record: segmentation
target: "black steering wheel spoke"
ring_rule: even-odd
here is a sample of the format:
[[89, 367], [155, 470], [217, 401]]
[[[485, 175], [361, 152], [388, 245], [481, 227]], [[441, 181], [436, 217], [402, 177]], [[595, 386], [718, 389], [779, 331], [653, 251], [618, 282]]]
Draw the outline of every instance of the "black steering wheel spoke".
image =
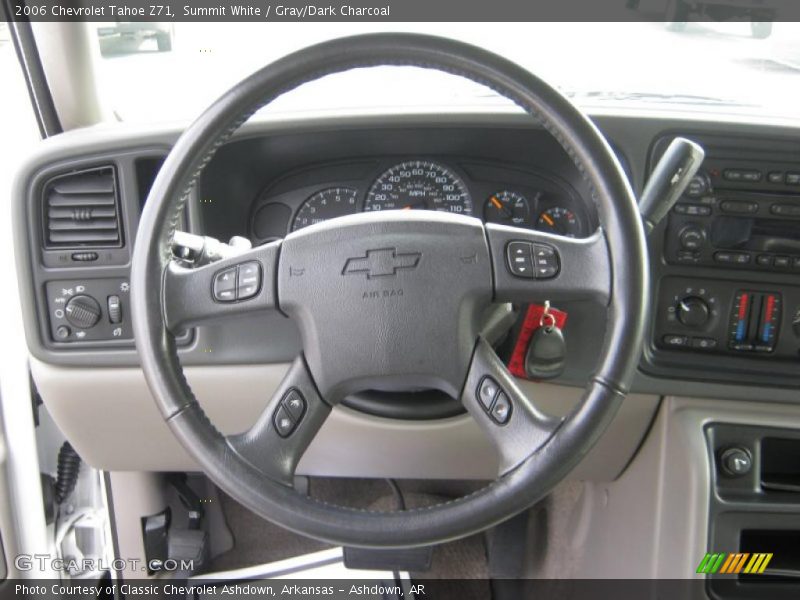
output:
[[611, 295], [611, 271], [605, 234], [601, 228], [589, 237], [580, 239], [554, 235], [537, 231], [487, 223], [486, 231], [492, 255], [495, 300], [499, 302], [516, 302], [523, 303], [539, 300], [593, 300], [607, 306]]
[[563, 420], [542, 412], [535, 404], [516, 384], [514, 379], [488, 342], [479, 338], [461, 397], [462, 403], [486, 434], [491, 438], [500, 455], [500, 475], [507, 474], [547, 442]]
[[227, 437], [227, 442], [233, 450], [266, 477], [286, 485], [292, 485], [296, 467], [303, 454], [329, 415], [331, 408], [320, 396], [312, 379], [302, 354], [296, 358], [269, 403], [256, 422], [247, 432]]
[[276, 241], [243, 252], [232, 257], [194, 268], [182, 264], [176, 260], [170, 261], [164, 269], [164, 320], [168, 330], [175, 334], [204, 321], [274, 309], [277, 305], [275, 275], [281, 241]]

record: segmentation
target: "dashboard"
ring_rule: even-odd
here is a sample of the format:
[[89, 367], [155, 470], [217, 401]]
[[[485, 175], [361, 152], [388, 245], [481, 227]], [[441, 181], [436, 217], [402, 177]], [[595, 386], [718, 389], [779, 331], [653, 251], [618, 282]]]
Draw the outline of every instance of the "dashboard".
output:
[[[599, 116], [595, 120], [616, 153], [635, 190], [641, 190], [660, 152], [674, 135], [687, 136], [705, 147], [707, 159], [695, 183], [648, 239], [654, 307], [648, 338], [634, 385], [635, 391], [713, 396], [792, 400], [800, 354], [800, 159], [800, 131], [785, 126], [638, 116]], [[568, 155], [535, 121], [522, 115], [412, 115], [249, 123], [210, 160], [187, 206], [183, 228], [224, 240], [244, 235], [258, 245], [326, 220], [358, 212], [380, 210], [441, 210], [572, 237], [589, 237], [599, 226], [591, 195]], [[74, 367], [120, 367], [137, 365], [127, 300], [131, 253], [141, 210], [159, 166], [181, 132], [120, 127], [112, 139], [100, 132], [76, 132], [44, 145], [19, 177], [15, 200], [16, 241], [28, 343], [34, 357], [46, 363]], [[287, 362], [301, 349], [294, 323], [277, 313], [254, 322], [235, 320], [199, 326], [179, 339], [179, 352], [184, 365], [247, 365]], [[604, 332], [605, 307], [586, 301], [555, 304], [568, 315], [566, 368], [560, 382], [579, 385], [593, 369]], [[70, 207], [90, 198], [99, 204], [89, 229]]]
[[478, 217], [484, 221], [540, 230], [570, 237], [585, 237], [593, 224], [583, 201], [567, 183], [550, 174], [516, 165], [479, 162], [464, 157], [388, 157], [373, 161], [358, 161], [308, 167], [286, 175], [276, 184], [267, 187], [253, 206], [249, 233], [255, 244], [271, 241], [291, 232], [338, 217], [361, 212], [392, 210], [433, 210]]

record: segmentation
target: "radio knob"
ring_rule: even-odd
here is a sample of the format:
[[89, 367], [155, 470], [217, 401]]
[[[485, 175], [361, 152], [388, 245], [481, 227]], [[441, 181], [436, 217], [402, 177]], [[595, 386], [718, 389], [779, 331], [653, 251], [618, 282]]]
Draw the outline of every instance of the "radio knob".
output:
[[677, 308], [678, 318], [681, 323], [686, 326], [695, 328], [705, 325], [708, 321], [710, 312], [707, 303], [701, 298], [694, 296], [689, 296], [680, 301]]
[[93, 297], [86, 295], [79, 295], [71, 298], [65, 307], [65, 315], [68, 322], [77, 328], [86, 329], [93, 327], [99, 321], [101, 314], [101, 308], [99, 304]]
[[694, 251], [700, 249], [703, 245], [705, 241], [705, 230], [701, 227], [694, 225], [689, 225], [680, 232], [679, 241], [682, 247], [687, 250]]

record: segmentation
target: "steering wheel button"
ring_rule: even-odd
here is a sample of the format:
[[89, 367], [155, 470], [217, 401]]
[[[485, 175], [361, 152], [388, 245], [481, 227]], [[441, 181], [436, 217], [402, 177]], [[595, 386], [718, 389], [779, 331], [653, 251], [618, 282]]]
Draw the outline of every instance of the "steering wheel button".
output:
[[238, 299], [241, 300], [247, 299], [255, 296], [258, 291], [258, 285], [245, 285], [238, 287]]
[[260, 279], [261, 270], [258, 262], [248, 262], [239, 265], [239, 285], [246, 284], [260, 284]]
[[478, 399], [487, 411], [491, 409], [494, 400], [500, 389], [497, 383], [489, 377], [485, 377], [480, 383], [478, 393]]
[[219, 272], [214, 276], [213, 285], [213, 291], [214, 299], [221, 302], [230, 302], [236, 300], [237, 276], [237, 271], [236, 266]]
[[305, 413], [306, 407], [305, 400], [299, 392], [295, 390], [291, 390], [284, 398], [281, 404], [284, 409], [288, 412], [290, 416], [295, 422], [299, 422]]
[[512, 405], [507, 395], [501, 391], [498, 395], [490, 414], [493, 420], [497, 423], [502, 425], [508, 422], [512, 411]]
[[296, 426], [296, 422], [293, 420], [284, 406], [279, 406], [274, 415], [273, 420], [276, 431], [282, 437], [288, 437], [294, 430]]
[[533, 267], [534, 267], [531, 244], [527, 242], [513, 241], [507, 245], [507, 259], [509, 271], [515, 276], [525, 278], [534, 278]]
[[256, 295], [261, 285], [261, 272], [260, 265], [256, 262], [249, 262], [239, 265], [238, 269], [237, 292], [237, 299], [242, 300], [250, 298]]
[[542, 279], [551, 278], [558, 274], [559, 268], [558, 257], [554, 248], [550, 246], [542, 244], [534, 244], [534, 260], [535, 270], [534, 274], [536, 278]]

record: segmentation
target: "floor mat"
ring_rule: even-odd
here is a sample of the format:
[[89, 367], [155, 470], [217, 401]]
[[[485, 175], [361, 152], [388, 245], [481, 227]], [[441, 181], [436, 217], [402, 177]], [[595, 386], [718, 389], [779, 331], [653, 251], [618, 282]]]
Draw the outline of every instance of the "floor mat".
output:
[[234, 539], [234, 544], [232, 549], [212, 559], [210, 572], [229, 570], [272, 562], [314, 552], [332, 547], [322, 542], [298, 535], [263, 519], [220, 491], [219, 495], [225, 519]]
[[[210, 566], [211, 571], [227, 570], [267, 563], [321, 550], [332, 546], [292, 533], [259, 517], [222, 492], [219, 492], [221, 507], [235, 542], [232, 549], [214, 558]], [[489, 598], [488, 567], [483, 535], [476, 536], [434, 547], [430, 571], [411, 574], [414, 579], [435, 580], [429, 584], [435, 587], [436, 597]], [[385, 480], [315, 479], [310, 481], [309, 492], [313, 497], [344, 506], [374, 510], [394, 510], [397, 506], [397, 498]], [[404, 502], [409, 509], [427, 506], [450, 499], [449, 495], [434, 494], [402, 483]], [[483, 580], [485, 585], [465, 584], [466, 579]]]

